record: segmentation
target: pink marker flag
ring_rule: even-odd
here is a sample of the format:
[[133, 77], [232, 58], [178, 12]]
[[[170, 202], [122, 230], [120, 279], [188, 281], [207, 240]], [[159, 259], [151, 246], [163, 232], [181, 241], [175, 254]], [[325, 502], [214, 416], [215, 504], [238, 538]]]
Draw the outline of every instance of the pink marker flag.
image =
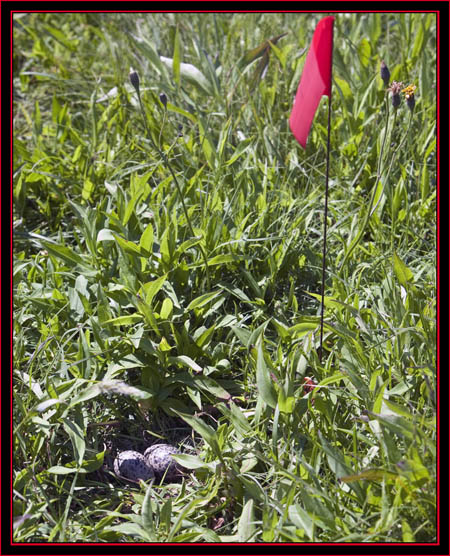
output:
[[306, 59], [289, 121], [292, 133], [301, 146], [305, 148], [310, 129], [318, 106], [323, 95], [330, 97], [331, 93], [332, 62], [333, 44], [333, 32], [334, 16], [329, 16], [320, 20], [316, 27]]

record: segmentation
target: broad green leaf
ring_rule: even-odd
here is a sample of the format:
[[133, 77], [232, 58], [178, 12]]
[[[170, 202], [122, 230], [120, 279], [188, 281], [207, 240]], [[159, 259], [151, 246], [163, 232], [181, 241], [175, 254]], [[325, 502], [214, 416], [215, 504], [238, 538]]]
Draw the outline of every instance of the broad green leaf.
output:
[[243, 346], [248, 347], [249, 347], [250, 343], [250, 338], [252, 334], [250, 330], [236, 326], [232, 326], [232, 329], [235, 334], [242, 344]]
[[197, 123], [197, 118], [192, 114], [168, 102], [167, 105], [167, 110], [175, 112], [187, 118], [195, 124]]
[[272, 322], [276, 328], [279, 335], [282, 340], [286, 340], [291, 338], [291, 336], [289, 332], [289, 327], [284, 323], [274, 318], [273, 317], [271, 322]]
[[216, 298], [221, 292], [222, 294], [221, 290], [215, 290], [217, 291], [210, 292], [202, 295], [196, 298], [190, 302], [186, 310], [190, 310], [200, 308], [207, 304], [212, 300]]
[[142, 287], [145, 297], [145, 301], [147, 305], [151, 307], [153, 300], [154, 296], [158, 293], [164, 284], [167, 278], [167, 274], [164, 275], [153, 281], [145, 283]]
[[164, 231], [161, 237], [160, 242], [160, 252], [162, 260], [166, 267], [173, 268], [173, 256], [175, 251], [176, 235], [176, 231], [174, 231], [173, 226], [168, 225]]
[[267, 499], [267, 495], [263, 488], [256, 479], [253, 479], [253, 475], [248, 475], [247, 479], [244, 475], [240, 475], [240, 481], [244, 487], [244, 492], [245, 496], [256, 500], [260, 503], [265, 503]]
[[421, 22], [415, 26], [414, 39], [414, 43], [411, 55], [411, 59], [414, 64], [423, 47], [424, 37], [424, 26], [423, 22]]
[[399, 435], [404, 436], [410, 439], [414, 438], [417, 433], [414, 425], [405, 419], [404, 418], [390, 415], [376, 414], [368, 410], [368, 414], [379, 422], [392, 432]]
[[62, 45], [72, 53], [76, 52], [79, 43], [79, 39], [69, 40], [68, 36], [63, 30], [47, 25], [43, 26], [47, 31], [50, 34]]
[[158, 349], [163, 352], [166, 352], [171, 350], [172, 348], [173, 350], [173, 346], [170, 345], [165, 337], [162, 337], [162, 338], [158, 346]]
[[230, 254], [222, 254], [214, 257], [208, 260], [208, 265], [211, 266], [225, 264], [235, 262], [239, 262], [247, 258], [248, 257], [242, 256], [244, 255]]
[[[180, 63], [180, 74], [181, 78], [196, 86], [200, 90], [210, 95], [213, 95], [213, 89], [211, 84], [199, 69], [192, 64]], [[173, 71], [173, 59], [162, 56], [160, 56], [161, 62]]]
[[258, 327], [253, 331], [249, 337], [248, 342], [248, 347], [253, 346], [251, 345], [256, 345], [260, 336], [262, 337], [263, 334], [266, 329], [272, 321], [270, 320], [272, 319], [267, 319]]
[[63, 260], [65, 262], [72, 267], [78, 264], [83, 265], [84, 262], [81, 256], [80, 256], [74, 252], [68, 246], [54, 244], [46, 241], [41, 241], [44, 248], [52, 255]]
[[219, 283], [218, 286], [236, 297], [241, 301], [245, 302], [252, 303], [252, 302], [246, 294], [239, 288], [238, 287], [222, 283]]
[[340, 78], [336, 76], [333, 76], [333, 82], [335, 83], [342, 94], [345, 100], [352, 98], [353, 94], [352, 89], [346, 80]]
[[244, 506], [238, 523], [237, 530], [238, 542], [246, 543], [251, 541], [254, 534], [256, 530], [255, 524], [254, 507], [254, 503], [253, 499], [249, 499]]
[[[387, 408], [398, 415], [399, 415], [411, 420], [413, 417], [410, 412], [402, 406], [394, 402], [387, 399], [382, 400], [387, 407]], [[375, 409], [374, 412], [376, 412]]]
[[126, 226], [134, 211], [137, 204], [142, 197], [144, 190], [145, 189], [141, 188], [137, 191], [136, 191], [127, 204], [124, 215], [122, 221], [123, 225]]
[[207, 125], [202, 118], [198, 118], [199, 137], [199, 141], [201, 145], [204, 155], [208, 164], [211, 169], [214, 169], [215, 165], [215, 161], [216, 155], [215, 149], [210, 139], [209, 129]]
[[119, 245], [125, 252], [130, 254], [134, 256], [141, 256], [141, 251], [139, 247], [135, 244], [134, 243], [119, 236], [115, 233], [113, 231], [113, 235], [116, 241]]
[[319, 438], [322, 445], [324, 451], [327, 456], [328, 463], [332, 471], [337, 477], [339, 479], [343, 476], [347, 476], [351, 474], [351, 469], [345, 461], [344, 455], [336, 448], [329, 443], [323, 436], [319, 431]]
[[[376, 188], [373, 192], [373, 199], [372, 204], [370, 208], [370, 217], [374, 216], [372, 217], [376, 225], [377, 222], [374, 215], [379, 205], [382, 206], [381, 200], [384, 194], [384, 185], [380, 179], [377, 184]], [[362, 233], [366, 224], [365, 220], [359, 232]]]
[[78, 465], [81, 466], [83, 460], [86, 447], [84, 430], [82, 430], [77, 422], [71, 419], [67, 418], [62, 419], [64, 428], [71, 440], [73, 446], [75, 459]]
[[170, 356], [168, 360], [172, 363], [179, 363], [190, 368], [196, 372], [201, 372], [203, 369], [194, 361], [189, 357], [184, 355], [180, 355], [182, 356], [171, 357]]
[[336, 373], [324, 379], [318, 383], [317, 387], [322, 387], [327, 386], [330, 384], [334, 384], [334, 383], [342, 381], [345, 377], [342, 373]]
[[142, 316], [138, 314], [134, 314], [132, 315], [126, 315], [107, 320], [103, 323], [104, 325], [109, 324], [115, 326], [130, 325], [135, 324], [139, 322], [142, 322]]
[[130, 522], [124, 522], [120, 524], [108, 527], [107, 531], [116, 531], [129, 536], [135, 537], [146, 542], [156, 542], [157, 538], [144, 528], [136, 523]]
[[402, 541], [405, 543], [414, 543], [415, 541], [415, 537], [410, 525], [406, 520], [402, 520]]
[[230, 400], [231, 396], [229, 392], [227, 391], [219, 384], [213, 379], [209, 377], [202, 376], [198, 376], [194, 378], [194, 383], [200, 388], [212, 394], [219, 399]]
[[87, 298], [89, 299], [90, 294], [88, 288], [89, 283], [85, 276], [81, 274], [77, 276], [75, 283], [75, 288], [78, 292], [79, 293], [83, 295]]
[[95, 523], [94, 528], [97, 531], [102, 531], [107, 530], [108, 526], [117, 519], [118, 515], [115, 515], [115, 512], [110, 512], [112, 513], [109, 513], [104, 517]]
[[[357, 310], [352, 306], [339, 300], [329, 296], [324, 296], [324, 303], [325, 307], [338, 310], [340, 312], [345, 309], [349, 311], [353, 316], [357, 317], [359, 314]], [[322, 302], [322, 295], [305, 291], [306, 294], [316, 299], [320, 302]], [[315, 318], [310, 318], [309, 321], [312, 322]], [[309, 319], [305, 319], [306, 322]]]
[[397, 478], [398, 474], [389, 471], [381, 468], [375, 468], [371, 469], [368, 469], [357, 474], [353, 475], [341, 476], [340, 480], [346, 483], [352, 483], [350, 482], [365, 480], [378, 482], [392, 480]]
[[216, 456], [220, 456], [221, 452], [217, 440], [216, 431], [212, 427], [208, 425], [198, 418], [185, 413], [180, 412], [174, 409], [173, 408], [173, 412], [177, 414], [201, 436], [207, 443], [211, 447], [213, 451]]
[[165, 298], [162, 304], [160, 312], [160, 318], [164, 320], [166, 320], [170, 318], [172, 314], [173, 310], [173, 303], [171, 299], [167, 297], [168, 298]]
[[398, 463], [399, 472], [402, 476], [406, 476], [410, 482], [417, 484], [418, 483], [423, 482], [424, 479], [429, 481], [430, 477], [430, 472], [420, 461], [420, 457], [417, 452], [415, 455], [414, 453], [416, 459], [407, 458]]
[[283, 48], [278, 48], [274, 43], [270, 42], [271, 49], [274, 53], [276, 57], [279, 61], [284, 71], [285, 67], [286, 69], [287, 59], [288, 55], [294, 47], [294, 45], [287, 45]]
[[[335, 474], [337, 479], [351, 475], [352, 475], [352, 470], [346, 463], [344, 455], [334, 446], [324, 438], [323, 434], [319, 431], [319, 436], [320, 442], [325, 453], [331, 470]], [[356, 494], [361, 503], [365, 498], [365, 488], [358, 482], [354, 483], [350, 483], [350, 487]]]
[[264, 356], [262, 342], [262, 336], [258, 341], [257, 354], [256, 375], [258, 392], [265, 403], [274, 409], [277, 405], [277, 395], [273, 383], [270, 370], [267, 365]]
[[164, 502], [160, 511], [160, 525], [161, 523], [164, 527], [165, 525], [166, 530], [170, 530], [171, 525], [172, 509], [172, 500], [173, 499], [169, 498]]
[[287, 395], [284, 390], [284, 388], [280, 388], [278, 392], [278, 405], [280, 412], [287, 414], [291, 414], [293, 412], [295, 405], [295, 399], [293, 395]]
[[87, 177], [84, 181], [83, 185], [82, 194], [82, 198], [85, 200], [90, 200], [92, 194], [95, 188], [95, 186], [93, 182], [88, 178]]
[[75, 473], [86, 473], [87, 471], [81, 468], [81, 469], [74, 467], [66, 467], [57, 465], [51, 467], [47, 469], [47, 473], [61, 475], [65, 475]]
[[[52, 103], [52, 120], [55, 124], [58, 123], [58, 117], [61, 111], [61, 106], [55, 93], [53, 94]], [[76, 153], [77, 151], [81, 151], [81, 146], [78, 146], [75, 150]], [[72, 163], [77, 161], [72, 159]]]
[[294, 335], [297, 337], [302, 337], [312, 331], [316, 330], [319, 325], [319, 319], [315, 319], [314, 321], [309, 321], [301, 322], [293, 326], [288, 329], [289, 334]]
[[395, 252], [393, 256], [394, 267], [394, 271], [400, 284], [406, 287], [410, 281], [411, 283], [414, 277], [412, 272], [403, 262]]
[[243, 155], [251, 146], [254, 140], [250, 138], [240, 142], [233, 155], [226, 163], [226, 167], [231, 165]]
[[138, 35], [134, 35], [133, 38], [134, 43], [137, 47], [147, 58], [153, 65], [156, 70], [165, 77], [167, 76], [167, 72], [165, 66], [161, 62], [160, 58], [158, 54], [155, 46], [150, 41], [145, 38], [143, 38]]
[[51, 407], [58, 404], [62, 402], [63, 401], [58, 398], [53, 398], [42, 401], [38, 404], [35, 409], [38, 413], [41, 413], [45, 411]]
[[176, 454], [172, 457], [184, 467], [188, 469], [195, 469], [206, 468], [213, 472], [215, 472], [217, 466], [217, 462], [210, 462], [206, 463], [197, 456], [195, 456], [188, 454]]
[[310, 540], [314, 540], [314, 523], [311, 519], [308, 514], [299, 504], [289, 506], [288, 513], [289, 517], [297, 528], [303, 529], [306, 534]]
[[35, 101], [34, 120], [33, 125], [35, 133], [38, 137], [42, 132], [42, 121], [40, 108], [38, 100]]
[[371, 49], [370, 42], [365, 38], [363, 38], [360, 42], [358, 46], [358, 53], [361, 63], [362, 67], [367, 67], [370, 61], [371, 57]]
[[174, 257], [175, 260], [178, 260], [181, 255], [187, 251], [187, 250], [196, 245], [202, 240], [202, 237], [196, 237], [188, 239], [184, 242], [175, 250]]
[[150, 305], [144, 301], [138, 296], [137, 299], [137, 306], [141, 314], [144, 315], [146, 321], [153, 329], [159, 338], [161, 336], [153, 309]]
[[104, 228], [98, 232], [97, 238], [97, 242], [106, 241], [114, 241], [115, 239], [114, 234], [110, 229]]
[[142, 524], [145, 530], [149, 532], [152, 537], [154, 534], [154, 523], [152, 507], [152, 501], [153, 485], [147, 486], [147, 488], [144, 500], [142, 504], [141, 517], [142, 515]]
[[376, 413], [380, 412], [383, 402], [383, 398], [385, 390], [390, 381], [387, 379], [379, 388], [376, 398], [374, 402], [372, 410]]
[[153, 228], [151, 223], [149, 223], [142, 235], [140, 239], [139, 244], [140, 250], [142, 254], [148, 257], [152, 255], [153, 249]]
[[190, 398], [194, 403], [198, 410], [201, 411], [202, 409], [202, 403], [201, 394], [199, 390], [198, 389], [194, 389], [188, 386], [186, 386], [186, 390], [188, 395]]
[[430, 155], [434, 153], [436, 149], [437, 143], [435, 135], [435, 131], [433, 127], [429, 133], [428, 140], [425, 142], [425, 147], [428, 143], [429, 139], [430, 142], [424, 154], [424, 165], [428, 164], [427, 163], [427, 159], [431, 156]]
[[242, 411], [234, 402], [230, 402], [230, 409], [231, 407], [230, 417], [231, 421], [238, 432], [244, 436], [252, 433], [253, 430], [245, 415], [244, 415]]
[[83, 471], [84, 469], [87, 473], [91, 473], [101, 468], [103, 464], [104, 460], [105, 452], [99, 452], [92, 458], [87, 460], [83, 460], [82, 465]]
[[228, 144], [230, 127], [233, 121], [232, 117], [230, 117], [222, 128], [220, 132], [218, 143], [217, 153], [220, 160], [222, 160], [222, 157], [225, 146]]
[[[195, 331], [195, 335], [194, 338], [196, 343], [199, 347], [203, 349], [210, 341], [216, 329], [216, 325], [214, 325], [207, 329], [203, 327]], [[210, 310], [212, 311], [215, 309], [213, 308]], [[216, 364], [219, 365], [220, 361]]]

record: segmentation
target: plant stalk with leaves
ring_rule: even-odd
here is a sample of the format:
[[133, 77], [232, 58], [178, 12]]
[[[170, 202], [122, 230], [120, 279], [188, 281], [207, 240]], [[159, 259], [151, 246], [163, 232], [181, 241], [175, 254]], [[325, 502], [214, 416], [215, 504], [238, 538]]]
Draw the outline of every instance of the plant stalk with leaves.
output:
[[[162, 150], [161, 146], [156, 144], [152, 137], [148, 127], [144, 109], [140, 93], [140, 81], [138, 73], [131, 69], [129, 76], [130, 81], [137, 93], [141, 113], [147, 135], [153, 146], [157, 151], [159, 155], [169, 170], [172, 176], [180, 198], [186, 219], [191, 235], [195, 238], [195, 233], [190, 219], [186, 205], [184, 201], [183, 194], [175, 173], [165, 152]], [[211, 289], [210, 275], [206, 253], [200, 242], [199, 246], [204, 262], [205, 266], [208, 289]], [[167, 97], [162, 93], [160, 99], [165, 111], [167, 110]], [[164, 123], [165, 121], [166, 113], [164, 116]]]
[[[397, 116], [397, 110], [401, 102], [400, 91], [404, 92], [408, 103], [408, 107], [413, 106], [410, 109], [410, 118], [408, 127], [393, 154], [387, 170], [386, 176], [382, 191], [378, 196], [378, 202], [374, 205], [377, 195], [379, 182], [383, 173], [383, 165], [384, 151], [388, 134], [389, 124], [389, 110], [388, 93], [385, 97], [386, 111], [386, 121], [384, 129], [384, 134], [378, 160], [377, 168], [376, 181], [372, 191], [372, 195], [369, 204], [363, 223], [346, 253], [340, 269], [344, 268], [350, 256], [358, 244], [368, 224], [371, 217], [378, 206], [394, 161], [408, 134], [411, 126], [414, 105], [413, 103], [415, 86], [410, 86], [402, 90], [403, 84], [394, 81], [388, 89], [387, 93], [391, 92], [391, 99], [394, 110], [394, 120], [391, 128], [394, 129]], [[383, 61], [381, 68], [381, 76], [386, 83], [385, 79], [389, 72]]]

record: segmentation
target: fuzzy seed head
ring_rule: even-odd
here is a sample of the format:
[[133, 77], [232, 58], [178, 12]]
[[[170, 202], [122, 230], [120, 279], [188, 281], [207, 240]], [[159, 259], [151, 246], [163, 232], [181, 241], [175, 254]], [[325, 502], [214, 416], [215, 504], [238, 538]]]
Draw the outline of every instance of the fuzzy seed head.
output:
[[404, 88], [404, 84], [400, 82], [393, 81], [391, 85], [388, 89], [388, 90], [391, 94], [391, 98], [393, 107], [397, 109], [401, 102], [400, 91], [401, 93], [403, 86]]
[[390, 72], [387, 66], [384, 61], [381, 61], [380, 70], [380, 74], [383, 81], [386, 87], [389, 83], [390, 75]]
[[132, 85], [135, 89], [138, 94], [139, 94], [139, 90], [140, 82], [139, 76], [137, 72], [132, 69], [134, 68], [130, 68], [129, 78]]
[[159, 98], [164, 107], [167, 108], [167, 97], [164, 92], [159, 95]]

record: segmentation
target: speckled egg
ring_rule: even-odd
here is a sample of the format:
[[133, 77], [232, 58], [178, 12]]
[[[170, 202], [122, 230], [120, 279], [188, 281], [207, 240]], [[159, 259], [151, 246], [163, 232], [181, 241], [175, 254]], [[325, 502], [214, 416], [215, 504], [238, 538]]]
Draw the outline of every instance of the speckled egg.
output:
[[172, 454], [176, 454], [180, 452], [173, 446], [166, 444], [156, 444], [151, 446], [145, 451], [144, 456], [148, 464], [153, 470], [156, 477], [160, 480], [164, 475], [166, 479], [172, 479], [178, 476], [180, 470], [178, 465], [172, 457]]
[[142, 480], [146, 481], [154, 477], [153, 469], [148, 464], [146, 459], [143, 455], [135, 451], [130, 450], [119, 453], [114, 461], [114, 470], [116, 475], [134, 482], [137, 482], [142, 479]]

